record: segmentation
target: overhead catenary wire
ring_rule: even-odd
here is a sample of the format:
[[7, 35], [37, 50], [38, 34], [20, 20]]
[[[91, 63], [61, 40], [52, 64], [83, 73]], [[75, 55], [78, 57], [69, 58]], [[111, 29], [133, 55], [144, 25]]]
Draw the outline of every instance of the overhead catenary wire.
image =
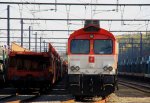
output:
[[[61, 29], [55, 30], [57, 29], [53, 30], [55, 29], [51, 30], [53, 29], [39, 29], [35, 30], [37, 29], [32, 29], [31, 31], [35, 31], [33, 32], [38, 31], [44, 32], [45, 31], [51, 31], [53, 36], [53, 32], [68, 32], [68, 30], [63, 29], [65, 30]], [[110, 32], [150, 32], [150, 31], [146, 30], [148, 31], [144, 30], [140, 30], [136, 29], [138, 30], [110, 30]], [[10, 31], [20, 31], [20, 29], [10, 29]], [[0, 31], [5, 31], [8, 29], [0, 29]], [[75, 29], [73, 30], [69, 30], [69, 32], [71, 32], [75, 31]], [[24, 29], [23, 31], [29, 31], [28, 29]], [[145, 25], [144, 24], [144, 26], [145, 26]], [[0, 36], [0, 38], [1, 38], [1, 37]]]
[[[32, 15], [35, 18], [36, 17], [35, 12], [32, 12], [36, 10], [36, 6], [34, 5], [34, 7], [33, 10], [30, 10], [29, 8], [28, 5], [25, 5], [25, 6]], [[37, 22], [38, 22], [33, 20], [33, 23], [30, 24], [32, 25], [32, 28], [36, 22], [37, 26], [40, 28], [41, 28], [40, 23]], [[40, 5], [38, 5], [38, 8], [40, 12]], [[26, 1], [24, 0], [26, 2]], [[35, 0], [34, 1], [35, 2]], [[32, 31], [33, 32], [33, 31]], [[32, 34], [33, 34], [33, 33]]]
[[[38, 21], [43, 20], [49, 20], [53, 21], [51, 20], [58, 21], [68, 21], [66, 20], [71, 21], [85, 21], [85, 19], [60, 19], [46, 18], [22, 18], [24, 20], [40, 20]], [[95, 18], [96, 20], [103, 21], [150, 21], [150, 19], [99, 19]], [[20, 20], [21, 18], [11, 18], [9, 19], [16, 20]], [[1, 21], [3, 19], [8, 19], [5, 17], [0, 17]]]
[[[129, 31], [127, 30], [128, 29], [124, 30], [118, 30], [115, 32], [121, 32], [125, 31], [126, 32], [130, 32], [130, 31], [133, 32], [149, 32], [147, 24], [145, 27], [147, 27], [147, 30], [144, 29], [146, 28], [142, 28], [142, 30], [140, 29], [141, 30], [136, 30], [134, 31], [133, 29]], [[107, 19], [107, 20], [105, 19], [106, 22], [108, 20], [108, 22], [109, 30], [113, 32], [114, 31], [116, 30], [111, 30], [111, 24], [113, 29], [112, 21], [113, 23], [113, 21]], [[86, 4], [86, 5], [82, 5], [85, 7], [90, 7], [91, 5], [86, 3], [83, 4]], [[51, 31], [45, 28], [42, 28], [46, 30], [44, 31], [43, 31], [40, 33], [38, 34], [43, 34], [43, 32], [47, 31]], [[149, 22], [149, 20], [147, 19], [142, 19], [143, 22], [141, 23], [145, 22]], [[74, 21], [81, 21], [83, 23], [85, 19], [84, 17], [83, 20], [71, 20]], [[69, 25], [68, 25], [70, 28], [68, 30], [68, 35], [69, 33], [71, 28], [70, 24], [70, 23], [68, 23]], [[37, 5], [39, 7], [42, 5], [43, 7], [44, 4], [34, 4]], [[20, 5], [21, 8], [21, 5], [23, 6], [22, 7], [25, 5], [27, 6], [29, 5], [27, 4], [28, 5], [25, 4], [21, 4], [17, 4]], [[116, 7], [116, 9], [116, 11], [118, 6], [119, 8], [120, 5], [116, 5], [112, 7]], [[39, 18], [36, 18], [36, 14], [31, 11], [29, 12], [31, 12], [35, 15], [34, 18], [37, 19]], [[70, 18], [68, 18], [65, 20], [70, 21], [71, 16], [68, 17]], [[128, 6], [126, 5], [121, 5], [121, 7], [123, 7], [121, 8]], [[93, 5], [91, 6], [95, 7], [99, 7], [97, 5]], [[39, 11], [42, 11], [42, 9], [43, 8], [38, 8]], [[49, 21], [49, 20], [46, 20], [44, 21], [48, 23]], [[128, 18], [128, 20], [132, 22], [135, 20], [130, 20], [132, 19], [129, 20]], [[140, 8], [144, 6], [135, 5], [137, 6], [141, 7]], [[124, 25], [129, 25], [126, 23], [124, 23]], [[52, 30], [52, 33], [56, 31], [54, 30]], [[66, 6], [71, 6], [73, 5], [65, 5]], [[121, 21], [126, 19], [123, 19], [125, 18], [119, 20], [121, 20]], [[63, 30], [61, 31], [63, 31], [67, 33], [65, 30]], [[55, 22], [57, 20], [54, 21], [55, 20], [50, 20], [53, 21]], [[56, 2], [53, 3], [55, 3], [54, 7], [56, 4]], [[39, 29], [39, 31], [42, 30], [42, 29]], [[62, 32], [60, 31], [62, 30], [59, 30], [57, 31]], [[36, 3], [35, 0], [34, 1], [34, 3]], [[120, 2], [116, 3], [116, 4], [120, 4], [118, 3]], [[93, 3], [91, 4], [95, 4], [97, 3]], [[64, 6], [64, 5], [60, 5], [60, 6]], [[75, 5], [72, 6], [76, 6], [77, 5]], [[59, 11], [58, 9], [57, 13]], [[140, 19], [139, 19], [137, 20], [142, 20]], [[35, 20], [32, 21], [35, 22]], [[132, 25], [137, 25], [135, 24], [134, 24]], [[99, 20], [101, 21], [100, 18]], [[64, 20], [60, 20], [61, 21], [62, 21]], [[118, 1], [120, 0], [116, 0]], [[79, 4], [78, 6], [80, 6]], [[31, 6], [28, 7], [29, 8]], [[36, 8], [35, 10], [37, 10]], [[59, 21], [58, 19], [58, 23]], [[73, 24], [72, 22], [71, 24]], [[93, 13], [94, 15], [94, 12]], [[69, 14], [70, 16], [70, 13]], [[145, 20], [147, 21], [144, 21]]]
[[88, 6], [92, 6], [90, 5], [95, 6], [117, 6], [115, 5], [122, 6], [150, 6], [150, 4], [132, 4], [123, 3], [121, 4], [122, 3], [118, 4], [114, 3], [116, 4], [108, 3], [102, 3], [104, 4], [100, 3], [91, 3], [93, 4], [89, 3], [60, 3], [56, 2], [58, 3], [53, 2], [55, 3], [50, 3], [36, 2], [0, 2], [0, 4], [11, 4], [15, 5], [13, 4], [17, 5], [16, 4], [31, 5], [58, 5], [56, 6], [61, 5], [65, 5], [80, 6], [86, 6], [84, 5]]
[[[117, 10], [114, 9], [110, 9], [112, 10], [93, 10], [95, 11], [94, 15], [105, 12], [112, 12]], [[96, 13], [96, 11], [97, 11], [97, 12]]]
[[[122, 25], [123, 28], [129, 26], [131, 24], [132, 26], [135, 25], [130, 23], [134, 22], [132, 21], [131, 21], [127, 24], [128, 23], [124, 23], [123, 27]], [[140, 11], [135, 15], [133, 19], [139, 19], [136, 17], [138, 17], [142, 10], [141, 5], [140, 7]], [[120, 6], [120, 8], [121, 8], [121, 7]], [[120, 9], [120, 11], [121, 11], [121, 10]], [[140, 23], [140, 25], [141, 25], [141, 24]]]
[[146, 23], [148, 24], [143, 25], [136, 29], [137, 30], [138, 30], [144, 27], [149, 24], [150, 24], [150, 23]]

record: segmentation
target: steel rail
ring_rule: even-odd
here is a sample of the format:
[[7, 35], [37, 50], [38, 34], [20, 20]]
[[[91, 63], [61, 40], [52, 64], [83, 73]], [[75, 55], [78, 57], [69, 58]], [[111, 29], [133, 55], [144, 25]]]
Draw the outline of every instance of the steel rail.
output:
[[20, 100], [18, 101], [21, 103], [29, 102], [36, 99], [37, 98], [41, 96], [40, 94], [37, 94], [33, 96], [26, 99]]
[[150, 87], [149, 86], [145, 86], [137, 83], [133, 83], [124, 81], [118, 81], [119, 85], [120, 84], [131, 88], [136, 89], [143, 92], [148, 93], [150, 93]]
[[6, 100], [10, 98], [12, 98], [16, 96], [14, 93], [13, 95], [11, 95], [4, 97], [0, 98], [0, 101], [2, 101]]

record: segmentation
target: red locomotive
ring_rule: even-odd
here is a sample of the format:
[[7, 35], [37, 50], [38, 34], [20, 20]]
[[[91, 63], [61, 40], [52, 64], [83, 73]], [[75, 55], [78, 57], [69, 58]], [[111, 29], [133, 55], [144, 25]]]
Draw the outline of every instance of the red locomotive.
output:
[[118, 44], [116, 39], [113, 34], [106, 30], [99, 27], [99, 21], [95, 20], [87, 20], [85, 23], [85, 27], [78, 30], [77, 30], [71, 34], [68, 40], [68, 75], [69, 91], [74, 95], [77, 97], [88, 96], [100, 96], [104, 97], [109, 94], [113, 92], [117, 83], [117, 71], [118, 51]]

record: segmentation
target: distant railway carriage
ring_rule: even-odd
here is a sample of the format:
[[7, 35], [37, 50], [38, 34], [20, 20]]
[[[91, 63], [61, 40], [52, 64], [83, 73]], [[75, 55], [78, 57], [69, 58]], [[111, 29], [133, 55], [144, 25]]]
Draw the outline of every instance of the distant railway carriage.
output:
[[[17, 52], [10, 52], [9, 57], [8, 71], [7, 73], [8, 81], [16, 87], [23, 87], [24, 84], [24, 87], [34, 85], [38, 87], [40, 86], [40, 83], [43, 84], [47, 82], [48, 84], [48, 80], [46, 81], [45, 82], [46, 77], [48, 77], [50, 75], [47, 68], [48, 68], [50, 65], [43, 61], [48, 61], [48, 55], [45, 54], [45, 57], [44, 54], [44, 53], [25, 52], [21, 53]], [[51, 79], [50, 77], [49, 79]]]
[[80, 96], [94, 96], [99, 95], [104, 97], [105, 96], [113, 92], [117, 83], [117, 72], [118, 52], [118, 44], [116, 39], [113, 34], [106, 30], [99, 27], [99, 22], [96, 20], [87, 20], [85, 23], [85, 27], [75, 31], [75, 32], [71, 34], [68, 40], [68, 73], [69, 91], [74, 95], [77, 97]]
[[[119, 65], [118, 63], [119, 67], [119, 75], [124, 76], [128, 76], [132, 77], [145, 79], [150, 81], [150, 56], [145, 56], [141, 57], [131, 58], [129, 62], [130, 63], [130, 67], [126, 66], [128, 65], [127, 61], [129, 60], [127, 59], [120, 60]], [[123, 65], [121, 62], [125, 61]]]
[[40, 89], [46, 88], [54, 84], [61, 76], [60, 73], [61, 75], [60, 67], [61, 69], [61, 62], [60, 57], [56, 51], [50, 43], [49, 45], [49, 51], [47, 52], [32, 52], [27, 50], [27, 51], [21, 48], [21, 50], [19, 51], [14, 51], [12, 50], [9, 54], [9, 60], [7, 74], [7, 79], [9, 83], [18, 88], [28, 88], [35, 87], [42, 88]]

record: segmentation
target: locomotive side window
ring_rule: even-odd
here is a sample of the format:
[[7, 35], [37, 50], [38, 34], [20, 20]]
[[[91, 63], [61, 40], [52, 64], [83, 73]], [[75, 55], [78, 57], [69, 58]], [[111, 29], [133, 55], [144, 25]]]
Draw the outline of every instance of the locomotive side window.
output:
[[97, 54], [112, 54], [113, 50], [112, 40], [95, 40], [94, 43], [94, 53]]
[[90, 51], [90, 41], [88, 40], [79, 40], [75, 39], [71, 41], [71, 53], [76, 54], [88, 54]]

